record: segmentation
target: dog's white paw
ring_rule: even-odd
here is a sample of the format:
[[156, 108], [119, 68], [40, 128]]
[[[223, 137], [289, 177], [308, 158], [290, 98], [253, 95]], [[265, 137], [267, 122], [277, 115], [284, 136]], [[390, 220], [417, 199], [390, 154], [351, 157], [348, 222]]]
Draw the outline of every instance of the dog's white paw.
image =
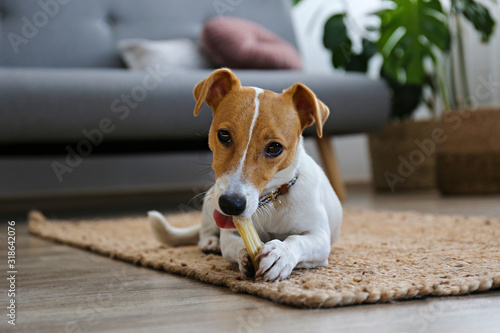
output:
[[238, 261], [239, 269], [243, 276], [247, 278], [253, 278], [255, 275], [255, 270], [251, 261], [250, 257], [246, 248], [243, 248], [239, 253], [239, 259]]
[[290, 251], [287, 245], [281, 241], [276, 239], [266, 243], [256, 257], [257, 260], [260, 260], [259, 268], [255, 275], [262, 275], [264, 281], [280, 281], [286, 279], [291, 273], [297, 263], [297, 260]]
[[208, 253], [221, 254], [220, 242], [219, 237], [213, 236], [208, 236], [200, 239], [198, 243], [198, 247], [205, 253]]

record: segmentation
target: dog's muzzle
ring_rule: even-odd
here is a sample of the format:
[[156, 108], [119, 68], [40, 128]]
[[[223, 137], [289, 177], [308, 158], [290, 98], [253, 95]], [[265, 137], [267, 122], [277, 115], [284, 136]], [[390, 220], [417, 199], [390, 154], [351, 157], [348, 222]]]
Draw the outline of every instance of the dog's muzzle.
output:
[[234, 194], [224, 194], [219, 197], [219, 206], [223, 213], [227, 215], [234, 216], [238, 216], [242, 214], [246, 208], [246, 199], [240, 195]]

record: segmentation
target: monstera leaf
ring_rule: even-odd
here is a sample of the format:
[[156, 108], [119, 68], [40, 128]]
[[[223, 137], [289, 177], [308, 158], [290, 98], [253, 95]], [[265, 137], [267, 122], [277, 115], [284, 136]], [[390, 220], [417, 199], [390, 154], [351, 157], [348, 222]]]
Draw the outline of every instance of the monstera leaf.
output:
[[352, 46], [352, 42], [348, 34], [347, 27], [345, 23], [346, 14], [343, 13], [332, 15], [326, 22], [324, 27], [323, 42], [324, 46], [332, 52], [332, 63], [335, 68], [343, 68], [347, 71], [366, 72], [368, 68], [368, 63], [370, 59], [377, 51], [375, 43], [365, 38], [362, 39], [362, 46], [360, 52], [354, 52]]
[[326, 22], [324, 27], [323, 42], [324, 46], [332, 52], [332, 63], [335, 68], [345, 68], [349, 62], [352, 54], [352, 42], [348, 35], [347, 28], [344, 21], [346, 14], [344, 13], [340, 13], [332, 16]]
[[367, 72], [368, 68], [369, 60], [374, 56], [377, 51], [375, 43], [363, 37], [362, 42], [362, 47], [360, 53], [353, 53], [350, 58], [348, 62], [345, 66], [346, 71]]
[[453, 11], [458, 14], [462, 14], [468, 21], [472, 23], [474, 27], [481, 35], [481, 40], [484, 42], [488, 42], [490, 37], [492, 34], [495, 26], [495, 22], [488, 10], [485, 6], [473, 0], [452, 0], [451, 5]]
[[427, 74], [425, 62], [429, 59], [434, 63], [434, 67], [438, 65], [438, 56], [440, 52], [445, 52], [449, 51], [450, 39], [446, 18], [439, 0], [386, 0], [393, 6], [377, 13], [381, 20], [380, 32], [381, 34], [377, 46], [384, 59], [383, 69], [386, 74], [399, 82], [414, 85], [422, 85]]

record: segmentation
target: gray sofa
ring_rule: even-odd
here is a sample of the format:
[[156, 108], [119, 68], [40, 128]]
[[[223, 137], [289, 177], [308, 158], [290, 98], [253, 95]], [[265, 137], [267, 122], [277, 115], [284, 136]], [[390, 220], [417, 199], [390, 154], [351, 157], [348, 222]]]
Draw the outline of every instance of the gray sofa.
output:
[[[209, 74], [210, 70], [177, 71], [152, 73], [125, 69], [117, 47], [117, 41], [129, 38], [160, 40], [184, 37], [197, 40], [205, 20], [218, 15], [229, 15], [253, 20], [296, 46], [289, 10], [291, 0], [214, 1], [202, 0], [0, 0], [0, 175], [0, 199], [28, 196], [60, 195], [70, 193], [91, 193], [127, 190], [161, 190], [195, 185], [210, 178], [195, 176], [210, 163], [206, 139], [212, 113], [204, 109], [196, 119], [192, 114], [194, 103], [192, 92], [194, 85]], [[332, 109], [332, 115], [323, 131], [328, 135], [366, 132], [378, 129], [385, 123], [389, 109], [388, 93], [384, 84], [361, 75], [322, 75], [293, 71], [235, 70], [243, 84], [279, 91], [298, 81], [307, 85]]]

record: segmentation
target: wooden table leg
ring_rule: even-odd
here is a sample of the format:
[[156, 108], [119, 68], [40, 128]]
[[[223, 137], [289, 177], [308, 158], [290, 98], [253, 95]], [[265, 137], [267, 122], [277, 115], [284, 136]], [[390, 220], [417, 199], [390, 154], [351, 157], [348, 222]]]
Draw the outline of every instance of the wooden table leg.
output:
[[326, 174], [332, 186], [340, 200], [344, 201], [346, 197], [346, 191], [344, 183], [342, 179], [340, 171], [337, 160], [335, 156], [334, 148], [328, 135], [323, 135], [323, 138], [316, 137], [316, 141], [321, 158], [323, 163], [323, 167]]

